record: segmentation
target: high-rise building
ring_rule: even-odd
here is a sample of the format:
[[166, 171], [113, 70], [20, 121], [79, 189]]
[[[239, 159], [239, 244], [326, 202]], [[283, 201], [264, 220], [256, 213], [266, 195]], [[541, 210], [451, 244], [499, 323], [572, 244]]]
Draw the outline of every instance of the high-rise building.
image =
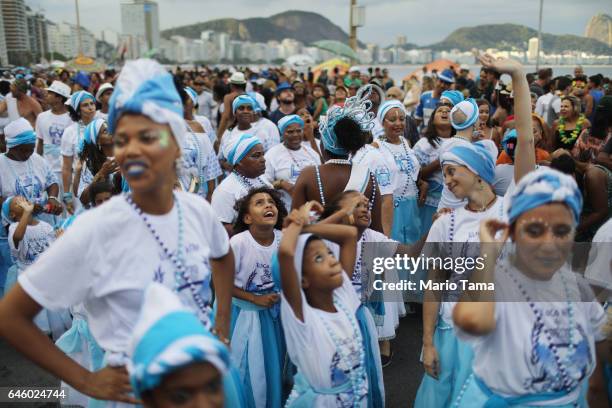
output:
[[160, 48], [159, 16], [157, 3], [150, 0], [132, 0], [121, 3], [121, 10], [122, 32], [124, 38], [128, 39], [127, 43], [136, 45], [131, 49], [128, 48], [128, 58], [134, 58], [139, 57], [148, 52]]
[[23, 0], [0, 0], [0, 4], [2, 9], [2, 14], [7, 51], [8, 63], [16, 65], [25, 65], [29, 63], [31, 59], [26, 12], [26, 7]]
[[2, 7], [0, 7], [0, 66], [3, 66], [8, 65], [7, 45], [6, 43], [4, 25], [2, 9]]
[[539, 45], [537, 36], [529, 39], [528, 46], [528, 53], [527, 51], [529, 61], [536, 61], [539, 50]]
[[49, 46], [47, 24], [46, 20], [43, 14], [39, 12], [35, 12], [28, 7], [26, 7], [26, 15], [28, 32], [28, 36], [31, 54], [34, 61], [39, 61], [47, 55], [49, 51]]
[[[57, 23], [48, 22], [49, 47], [51, 54], [58, 53], [67, 58], [72, 58], [78, 56], [78, 35], [77, 26], [66, 22]], [[91, 57], [96, 57], [96, 41], [94, 35], [90, 32], [82, 27], [80, 28], [82, 51], [83, 55]]]

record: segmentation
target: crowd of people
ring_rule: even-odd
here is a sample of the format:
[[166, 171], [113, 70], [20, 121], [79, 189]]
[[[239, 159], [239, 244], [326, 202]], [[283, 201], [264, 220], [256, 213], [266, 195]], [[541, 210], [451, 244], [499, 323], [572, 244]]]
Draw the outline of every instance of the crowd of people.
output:
[[[612, 86], [602, 75], [586, 77], [580, 67], [570, 76], [554, 76], [549, 68], [528, 75], [517, 61], [482, 55], [480, 77], [472, 79], [467, 67], [426, 72], [397, 87], [384, 69], [300, 73], [286, 68], [234, 71], [205, 67], [170, 71], [151, 59], [128, 61], [119, 72], [7, 72], [0, 81], [0, 126], [3, 130], [0, 163], [0, 333], [17, 351], [61, 380], [69, 394], [62, 404], [122, 406], [275, 407], [384, 407], [384, 368], [393, 363], [396, 331], [405, 313], [422, 313], [422, 362], [425, 373], [413, 403], [415, 407], [606, 406], [612, 397], [611, 320], [606, 298], [594, 294], [612, 289], [612, 251], [593, 245], [581, 267], [571, 255], [574, 243], [612, 243]], [[428, 289], [408, 294], [410, 298], [372, 300], [372, 257], [416, 256], [448, 242], [448, 256], [483, 256], [484, 265], [464, 273], [442, 268], [416, 271], [418, 279], [439, 282], [495, 282], [498, 290], [445, 291], [441, 296]], [[390, 267], [383, 278], [388, 282], [399, 282], [402, 272]]]

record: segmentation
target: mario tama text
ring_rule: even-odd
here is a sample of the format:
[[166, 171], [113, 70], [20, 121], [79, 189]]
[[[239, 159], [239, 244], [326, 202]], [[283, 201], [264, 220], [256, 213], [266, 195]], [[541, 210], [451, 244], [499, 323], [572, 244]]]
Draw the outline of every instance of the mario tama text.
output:
[[472, 282], [467, 279], [461, 279], [457, 281], [451, 281], [447, 280], [442, 282], [426, 279], [418, 279], [417, 281], [405, 280], [401, 280], [397, 282], [386, 282], [382, 279], [374, 279], [372, 288], [376, 291], [437, 291], [441, 292], [460, 291], [495, 291], [495, 283]]

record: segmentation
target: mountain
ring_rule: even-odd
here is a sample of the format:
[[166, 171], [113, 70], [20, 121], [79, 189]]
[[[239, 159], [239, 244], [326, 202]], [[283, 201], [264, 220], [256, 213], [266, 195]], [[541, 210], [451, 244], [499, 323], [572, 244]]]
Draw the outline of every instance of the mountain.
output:
[[606, 14], [597, 14], [591, 18], [589, 22], [586, 27], [585, 33], [585, 37], [596, 39], [607, 44], [612, 48], [612, 17]]
[[[436, 50], [458, 49], [468, 51], [474, 48], [480, 49], [495, 48], [502, 50], [508, 50], [514, 48], [527, 49], [528, 40], [533, 37], [537, 37], [537, 31], [525, 26], [513, 24], [494, 24], [460, 28], [454, 31], [442, 41], [426, 47]], [[587, 38], [574, 35], [557, 35], [542, 33], [542, 50], [547, 53], [560, 53], [567, 50], [579, 50], [596, 54], [612, 55], [612, 48], [605, 43], [592, 38]]]
[[200, 38], [200, 32], [208, 30], [229, 33], [232, 40], [238, 40], [256, 42], [266, 42], [272, 40], [281, 41], [286, 38], [291, 38], [299, 41], [307, 45], [319, 40], [336, 40], [348, 44], [348, 36], [342, 29], [320, 14], [302, 11], [291, 10], [265, 18], [250, 18], [241, 20], [230, 18], [220, 19], [164, 30], [160, 33], [165, 39], [173, 35], [178, 35], [190, 38]]

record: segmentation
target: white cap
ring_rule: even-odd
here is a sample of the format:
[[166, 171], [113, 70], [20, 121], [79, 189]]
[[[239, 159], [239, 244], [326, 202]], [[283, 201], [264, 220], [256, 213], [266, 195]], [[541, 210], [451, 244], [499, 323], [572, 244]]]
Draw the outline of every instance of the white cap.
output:
[[56, 81], [53, 81], [50, 87], [46, 88], [47, 91], [50, 91], [55, 93], [65, 98], [70, 98], [71, 92], [71, 88], [67, 85], [60, 81], [54, 80]]
[[242, 85], [246, 84], [246, 80], [244, 74], [241, 72], [235, 72], [231, 75], [230, 80], [230, 82], [231, 84]]
[[350, 73], [355, 72], [360, 72], [360, 68], [357, 66], [354, 66], [350, 67], [349, 71]]
[[96, 93], [95, 97], [97, 101], [100, 101], [100, 98], [105, 91], [114, 89], [114, 86], [110, 83], [105, 83], [101, 85]]
[[461, 64], [460, 66], [460, 70], [464, 70], [469, 71], [470, 69], [468, 65], [466, 64]]

